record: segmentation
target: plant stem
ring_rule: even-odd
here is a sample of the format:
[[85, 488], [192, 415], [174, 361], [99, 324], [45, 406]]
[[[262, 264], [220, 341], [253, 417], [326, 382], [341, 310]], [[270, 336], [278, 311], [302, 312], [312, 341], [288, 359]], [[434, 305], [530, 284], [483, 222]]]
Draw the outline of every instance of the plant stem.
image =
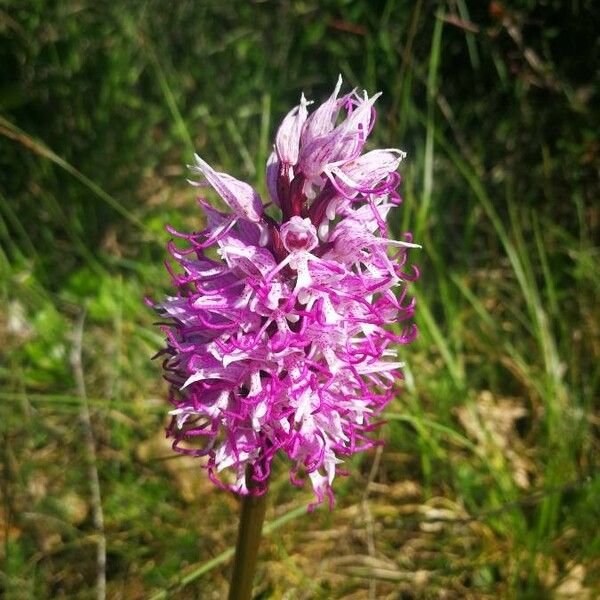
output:
[[253, 583], [263, 522], [266, 508], [266, 493], [261, 496], [242, 496], [242, 502], [236, 549], [228, 600], [251, 600]]

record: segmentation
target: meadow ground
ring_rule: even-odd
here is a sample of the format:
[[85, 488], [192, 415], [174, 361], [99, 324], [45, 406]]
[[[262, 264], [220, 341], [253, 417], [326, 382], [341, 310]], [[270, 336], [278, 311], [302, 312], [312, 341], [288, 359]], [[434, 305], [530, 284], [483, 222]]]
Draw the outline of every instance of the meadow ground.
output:
[[102, 583], [96, 554], [106, 549], [106, 598], [222, 598], [225, 593], [238, 511], [237, 499], [211, 486], [195, 460], [173, 456], [164, 437], [167, 406], [159, 365], [149, 360], [163, 342], [141, 298], [166, 294], [164, 223], [187, 229], [201, 227], [201, 217], [184, 178], [194, 149], [221, 168], [264, 189], [263, 167], [277, 123], [304, 89], [309, 98], [324, 99], [340, 72], [348, 85], [383, 92], [374, 144], [408, 151], [402, 167], [404, 204], [389, 221], [395, 231], [413, 230], [423, 249], [415, 258], [423, 273], [414, 287], [420, 338], [401, 352], [408, 365], [402, 390], [386, 412], [385, 446], [352, 460], [349, 477], [335, 481], [336, 509], [305, 513], [311, 493], [291, 487], [283, 460], [276, 464], [256, 586], [256, 599], [457, 598], [595, 599], [600, 593], [600, 477], [599, 472], [600, 295], [598, 175], [598, 44], [599, 16], [591, 0], [533, 2], [401, 1], [127, 2], [5, 0], [0, 3], [0, 482], [0, 589], [3, 598], [92, 598]]

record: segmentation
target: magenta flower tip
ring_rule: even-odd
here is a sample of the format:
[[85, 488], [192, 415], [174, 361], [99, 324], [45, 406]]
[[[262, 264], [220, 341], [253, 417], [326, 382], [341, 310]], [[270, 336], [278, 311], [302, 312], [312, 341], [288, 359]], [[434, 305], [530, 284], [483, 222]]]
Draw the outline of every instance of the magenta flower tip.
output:
[[[408, 249], [416, 247], [409, 232], [400, 240], [389, 239], [385, 221], [389, 211], [402, 201], [396, 190], [401, 179], [396, 171], [405, 153], [395, 148], [362, 152], [375, 120], [374, 103], [378, 96], [359, 96], [354, 91], [340, 98], [341, 77], [332, 95], [309, 115], [306, 98], [287, 114], [278, 130], [273, 151], [266, 165], [266, 181], [271, 203], [264, 204], [251, 186], [209, 166], [199, 155], [192, 170], [203, 177], [230, 210], [222, 213], [201, 200], [207, 223], [205, 230], [189, 234], [168, 230], [186, 245], [181, 249], [172, 240], [167, 247], [179, 270], [168, 267], [176, 292], [154, 307], [160, 315], [167, 346], [162, 350], [164, 375], [170, 383], [171, 421], [167, 431], [176, 452], [205, 457], [209, 478], [217, 485], [243, 495], [265, 493], [273, 459], [278, 452], [291, 461], [290, 480], [300, 487], [308, 477], [317, 499], [308, 510], [327, 499], [333, 507], [332, 483], [344, 458], [377, 444], [368, 436], [380, 423], [378, 417], [393, 395], [403, 364], [397, 360], [397, 344], [410, 343], [417, 333], [412, 321], [415, 304], [407, 292], [407, 284], [419, 275], [415, 266], [409, 273]], [[394, 334], [390, 328], [402, 324]]]

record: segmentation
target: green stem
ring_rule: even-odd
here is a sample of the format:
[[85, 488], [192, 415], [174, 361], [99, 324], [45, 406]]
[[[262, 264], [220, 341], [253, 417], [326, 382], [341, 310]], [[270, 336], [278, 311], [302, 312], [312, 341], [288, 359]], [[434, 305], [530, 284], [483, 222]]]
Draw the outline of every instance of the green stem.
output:
[[266, 493], [261, 496], [242, 496], [242, 502], [236, 549], [228, 600], [251, 600], [254, 575], [257, 563], [258, 551], [266, 507]]

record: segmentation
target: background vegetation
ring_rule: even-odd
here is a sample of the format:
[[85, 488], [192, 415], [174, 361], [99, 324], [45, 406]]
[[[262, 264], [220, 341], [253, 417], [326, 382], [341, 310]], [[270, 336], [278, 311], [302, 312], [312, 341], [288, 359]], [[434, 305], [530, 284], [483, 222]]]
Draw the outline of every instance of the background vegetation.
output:
[[336, 482], [337, 509], [305, 514], [309, 493], [289, 486], [285, 463], [277, 466], [257, 586], [257, 598], [596, 598], [600, 592], [599, 383], [600, 379], [599, 156], [598, 70], [600, 18], [592, 0], [489, 2], [267, 0], [263, 2], [183, 1], [0, 0], [0, 434], [1, 438], [0, 593], [4, 598], [89, 598], [102, 585], [100, 556], [105, 545], [108, 598], [224, 598], [237, 514], [236, 499], [211, 487], [195, 461], [172, 457], [163, 433], [166, 408], [158, 365], [148, 359], [162, 344], [142, 296], [166, 293], [164, 223], [193, 229], [202, 225], [185, 169], [194, 148], [212, 163], [263, 188], [263, 167], [277, 122], [304, 90], [310, 98], [324, 99], [341, 71], [347, 85], [383, 91], [374, 143], [408, 150], [403, 169], [403, 206], [392, 219], [393, 228], [412, 228], [424, 248], [417, 258], [423, 275], [416, 285], [420, 338], [403, 352], [409, 366], [403, 393], [389, 407], [384, 448], [353, 461], [350, 477]]

